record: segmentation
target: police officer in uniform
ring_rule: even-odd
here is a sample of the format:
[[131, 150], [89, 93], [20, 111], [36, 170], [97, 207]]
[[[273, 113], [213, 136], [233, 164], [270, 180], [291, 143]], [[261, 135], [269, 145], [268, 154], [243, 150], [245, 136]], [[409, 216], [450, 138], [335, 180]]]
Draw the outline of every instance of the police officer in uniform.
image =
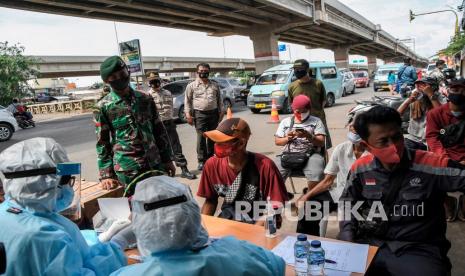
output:
[[175, 161], [176, 166], [180, 167], [182, 171], [181, 176], [188, 179], [194, 179], [197, 177], [189, 171], [187, 167], [187, 161], [184, 155], [183, 156], [182, 148], [173, 118], [173, 98], [171, 94], [168, 90], [161, 88], [161, 80], [158, 72], [148, 72], [146, 79], [150, 88], [149, 93], [153, 98], [161, 119], [170, 139], [171, 144], [174, 155]]
[[446, 238], [446, 221], [443, 203], [447, 192], [465, 191], [465, 167], [459, 163], [448, 158], [424, 151], [405, 148], [400, 115], [396, 110], [383, 106], [377, 106], [357, 116], [354, 125], [355, 130], [362, 137], [362, 142], [370, 153], [357, 160], [352, 167], [346, 188], [341, 198], [347, 217], [341, 218], [339, 239], [377, 245], [379, 249], [366, 275], [416, 275], [429, 276], [450, 275], [451, 265], [447, 256], [451, 244]]
[[214, 130], [222, 119], [224, 114], [221, 94], [219, 86], [216, 83], [209, 80], [210, 67], [209, 64], [203, 63], [197, 65], [197, 78], [192, 82], [187, 85], [185, 92], [185, 110], [187, 122], [191, 125], [195, 125], [197, 133], [197, 144], [198, 166], [198, 170], [202, 170], [205, 162], [209, 157], [213, 156], [213, 150], [214, 142], [209, 139], [204, 137], [203, 133], [207, 131]]
[[[100, 66], [100, 74], [103, 81], [111, 86], [111, 92], [97, 103], [97, 107], [94, 111], [97, 139], [97, 152], [100, 180], [103, 188], [110, 189], [120, 184], [127, 185], [138, 176], [149, 171], [164, 171], [173, 177], [175, 170], [171, 148], [168, 135], [163, 125], [152, 97], [146, 93], [135, 90], [129, 86], [130, 78], [130, 73], [124, 61], [118, 56], [113, 56], [106, 59]], [[132, 194], [133, 189], [127, 192]]]

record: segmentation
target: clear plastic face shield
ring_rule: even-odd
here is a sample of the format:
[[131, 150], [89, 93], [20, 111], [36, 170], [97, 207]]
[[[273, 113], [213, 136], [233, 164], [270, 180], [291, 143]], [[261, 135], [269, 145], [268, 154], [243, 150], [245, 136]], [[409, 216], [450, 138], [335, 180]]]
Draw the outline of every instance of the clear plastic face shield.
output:
[[52, 208], [64, 216], [75, 222], [79, 221], [81, 217], [81, 206], [80, 202], [81, 194], [81, 164], [68, 162], [69, 163], [58, 163], [56, 167], [43, 168], [3, 173], [4, 177], [8, 179], [24, 178], [45, 175], [55, 175], [59, 177], [59, 181], [56, 186], [57, 192], [55, 193], [56, 197], [56, 201]]
[[69, 185], [68, 190], [70, 187], [74, 191], [74, 195], [71, 204], [59, 213], [74, 222], [78, 222], [81, 218], [81, 163], [58, 163], [56, 170], [56, 174], [61, 177], [60, 181], [59, 188], [66, 188], [63, 186]]

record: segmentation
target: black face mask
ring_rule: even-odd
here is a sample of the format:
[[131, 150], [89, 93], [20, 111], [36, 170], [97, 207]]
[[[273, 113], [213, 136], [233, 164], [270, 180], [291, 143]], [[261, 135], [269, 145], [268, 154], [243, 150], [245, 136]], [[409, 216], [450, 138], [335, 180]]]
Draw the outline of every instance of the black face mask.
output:
[[461, 94], [449, 93], [448, 96], [449, 101], [460, 108], [461, 110], [465, 110], [465, 95]]
[[208, 78], [209, 76], [209, 72], [198, 72], [199, 77], [202, 78]]
[[128, 76], [124, 78], [118, 79], [111, 81], [109, 81], [110, 86], [115, 90], [118, 91], [122, 91], [128, 87], [130, 79], [130, 78], [129, 74]]
[[306, 76], [307, 75], [307, 71], [305, 70], [295, 70], [294, 73], [296, 77], [296, 78], [300, 79]]
[[156, 79], [158, 80], [153, 80], [149, 82], [150, 87], [154, 88], [158, 88], [162, 85], [161, 84], [160, 80]]

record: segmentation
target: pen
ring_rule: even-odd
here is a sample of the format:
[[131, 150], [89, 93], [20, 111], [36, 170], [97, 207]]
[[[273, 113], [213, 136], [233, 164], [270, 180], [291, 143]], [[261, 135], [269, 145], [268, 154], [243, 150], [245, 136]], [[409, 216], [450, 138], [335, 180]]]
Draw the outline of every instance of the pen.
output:
[[333, 264], [337, 264], [337, 262], [332, 260], [326, 259], [325, 258], [325, 263]]

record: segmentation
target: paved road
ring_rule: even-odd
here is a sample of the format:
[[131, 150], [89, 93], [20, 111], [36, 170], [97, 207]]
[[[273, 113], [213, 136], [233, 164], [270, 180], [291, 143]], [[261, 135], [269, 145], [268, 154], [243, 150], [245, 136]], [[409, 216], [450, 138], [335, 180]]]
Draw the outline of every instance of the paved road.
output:
[[97, 180], [96, 169], [95, 141], [94, 126], [91, 114], [86, 114], [84, 115], [76, 116], [69, 118], [37, 123], [36, 128], [27, 129], [18, 131], [13, 135], [12, 139], [6, 142], [0, 143], [0, 151], [17, 142], [23, 140], [36, 137], [51, 137], [64, 146], [72, 160], [81, 162], [83, 167], [83, 177], [92, 180]]
[[[98, 180], [96, 163], [95, 142], [95, 138], [94, 127], [91, 114], [84, 114], [69, 118], [37, 123], [36, 128], [21, 130], [15, 133], [12, 139], [6, 142], [0, 143], [0, 151], [13, 144], [19, 141], [35, 137], [51, 137], [64, 146], [73, 161], [81, 161], [83, 168], [83, 177], [88, 180]], [[253, 151], [260, 152], [271, 157], [275, 155], [279, 152], [279, 148], [274, 146], [273, 135], [277, 125], [267, 123], [270, 116], [270, 111], [264, 111], [260, 114], [253, 114], [247, 109], [243, 103], [238, 103], [233, 109], [234, 116], [238, 116], [242, 117], [248, 121], [252, 129], [252, 136], [249, 148]], [[336, 105], [326, 110], [331, 134], [333, 138], [333, 144], [337, 144], [345, 139], [345, 131], [344, 126], [346, 118], [345, 115], [353, 104], [354, 99], [370, 97], [372, 89], [359, 89], [355, 95], [351, 95], [344, 98], [338, 99]], [[190, 168], [196, 168], [197, 165], [195, 147], [196, 149], [196, 138], [194, 129], [190, 126], [186, 124], [179, 124], [178, 131]]]
[[[87, 114], [70, 118], [38, 123], [36, 129], [21, 130], [14, 135], [12, 140], [0, 144], [0, 151], [18, 141], [34, 137], [52, 137], [64, 146], [70, 155], [71, 160], [81, 162], [83, 167], [83, 177], [88, 180], [97, 180], [97, 173], [94, 128], [91, 115]], [[268, 110], [258, 114], [253, 114], [241, 103], [233, 108], [234, 117], [243, 117], [251, 125], [252, 135], [248, 145], [249, 150], [262, 153], [272, 158], [280, 152], [280, 148], [274, 145], [274, 135], [277, 125], [267, 123], [271, 114]], [[372, 97], [373, 93], [371, 88], [357, 89], [356, 95], [351, 95], [337, 100], [336, 105], [326, 110], [328, 123], [334, 146], [346, 140], [346, 114], [350, 108], [354, 106], [354, 100]], [[453, 245], [449, 255], [454, 266], [453, 275], [465, 275], [465, 239], [463, 233], [465, 233], [465, 224], [460, 222], [449, 224], [448, 236]], [[197, 164], [196, 157], [196, 138], [194, 129], [186, 124], [178, 125], [178, 131], [190, 169], [196, 168]], [[337, 232], [337, 222], [329, 222], [327, 236], [334, 238]], [[197, 191], [199, 180], [189, 181], [178, 177], [181, 182], [190, 185], [193, 192]], [[300, 192], [305, 185], [304, 179], [296, 179], [296, 189]], [[295, 224], [286, 221], [282, 227], [290, 231], [295, 231]], [[377, 92], [376, 95], [387, 95], [382, 92]], [[204, 199], [197, 198], [201, 205]], [[288, 181], [287, 186], [291, 189]]]

